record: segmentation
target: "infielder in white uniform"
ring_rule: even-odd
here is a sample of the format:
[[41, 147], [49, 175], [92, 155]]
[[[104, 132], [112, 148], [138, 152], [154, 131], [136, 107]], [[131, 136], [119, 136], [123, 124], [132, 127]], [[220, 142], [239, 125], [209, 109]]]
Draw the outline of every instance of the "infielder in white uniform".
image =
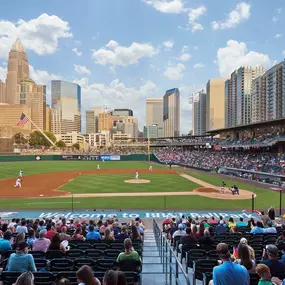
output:
[[100, 170], [100, 165], [97, 165], [97, 170]]
[[16, 185], [15, 183], [14, 188], [19, 187], [17, 188], [21, 188], [21, 179], [19, 176], [16, 181]]
[[149, 171], [152, 171], [152, 166], [150, 164], [149, 168]]
[[22, 178], [23, 176], [23, 170], [20, 170], [19, 173], [19, 177]]
[[139, 178], [139, 174], [137, 170], [135, 174], [135, 179], [138, 180]]

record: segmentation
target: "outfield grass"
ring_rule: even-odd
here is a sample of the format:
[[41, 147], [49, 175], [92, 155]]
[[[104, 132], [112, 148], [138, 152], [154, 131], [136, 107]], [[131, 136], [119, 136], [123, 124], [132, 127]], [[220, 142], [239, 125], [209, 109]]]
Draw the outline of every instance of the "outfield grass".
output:
[[133, 184], [125, 183], [123, 180], [134, 179], [134, 177], [127, 174], [115, 174], [111, 175], [107, 174], [98, 174], [94, 175], [83, 175], [79, 176], [70, 182], [66, 184], [59, 188], [59, 189], [68, 191], [74, 194], [81, 193], [118, 193], [141, 192], [174, 192], [191, 191], [196, 188], [199, 188], [200, 186], [184, 178], [177, 175], [153, 174], [141, 174], [139, 178], [142, 179], [146, 179], [151, 181], [150, 183], [142, 184]]

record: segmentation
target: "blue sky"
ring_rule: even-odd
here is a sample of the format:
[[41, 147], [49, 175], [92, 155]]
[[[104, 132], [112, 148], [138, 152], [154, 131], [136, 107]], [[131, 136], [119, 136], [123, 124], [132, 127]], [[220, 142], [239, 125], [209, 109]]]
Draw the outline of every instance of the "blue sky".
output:
[[49, 93], [50, 80], [58, 78], [79, 83], [82, 87], [82, 96], [83, 112], [93, 106], [109, 105], [114, 108], [132, 108], [141, 128], [145, 123], [145, 97], [161, 97], [167, 89], [178, 87], [181, 92], [181, 132], [186, 133], [192, 129], [191, 121], [191, 106], [188, 102], [189, 94], [204, 87], [209, 78], [229, 76], [230, 72], [242, 65], [264, 65], [266, 69], [281, 61], [285, 55], [285, 33], [282, 29], [285, 25], [285, 0], [268, 1], [264, 0], [240, 1], [222, 0], [194, 1], [172, 0], [62, 0], [38, 1], [31, 0], [27, 1], [16, 1], [17, 10], [13, 1], [5, 1], [0, 10], [0, 78], [5, 79], [8, 52], [14, 40], [19, 37], [26, 47], [31, 67], [31, 77], [38, 83], [47, 84]]

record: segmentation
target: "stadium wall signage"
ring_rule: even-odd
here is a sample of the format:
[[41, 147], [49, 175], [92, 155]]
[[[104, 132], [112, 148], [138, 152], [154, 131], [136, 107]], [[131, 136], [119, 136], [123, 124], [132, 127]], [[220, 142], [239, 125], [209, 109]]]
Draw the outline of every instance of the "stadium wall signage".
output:
[[117, 161], [121, 160], [120, 156], [113, 156], [107, 155], [103, 156], [89, 155], [62, 155], [61, 159], [64, 160], [79, 160], [100, 161], [98, 160], [105, 161]]
[[22, 212], [0, 212], [0, 216], [2, 219], [17, 218], [30, 218], [34, 219], [41, 218], [50, 218], [54, 217], [55, 219], [60, 217], [68, 219], [98, 219], [101, 217], [105, 218], [109, 217], [126, 218], [134, 218], [139, 217], [143, 219], [164, 218], [175, 216], [182, 216], [196, 218], [196, 217], [203, 218], [201, 217], [209, 218], [213, 216], [216, 218], [223, 216], [223, 218], [227, 219], [232, 216], [234, 219], [238, 219], [241, 217], [246, 220], [251, 218], [260, 219], [260, 216], [254, 213], [234, 212], [227, 212], [229, 211], [221, 212], [203, 212], [199, 211], [195, 212], [160, 212], [134, 211], [132, 212], [128, 211], [122, 212], [124, 211], [98, 211], [72, 212], [65, 211], [61, 212], [50, 212], [30, 211]]

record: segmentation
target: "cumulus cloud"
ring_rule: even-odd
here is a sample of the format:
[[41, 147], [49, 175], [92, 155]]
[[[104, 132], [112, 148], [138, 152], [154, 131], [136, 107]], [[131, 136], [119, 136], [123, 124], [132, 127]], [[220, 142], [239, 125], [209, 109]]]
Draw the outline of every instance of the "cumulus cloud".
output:
[[224, 77], [228, 77], [234, 70], [242, 66], [259, 66], [270, 67], [270, 60], [269, 56], [265, 54], [247, 50], [247, 46], [245, 42], [240, 42], [233, 40], [229, 40], [226, 47], [222, 47], [218, 49], [216, 62], [218, 66], [220, 74]]
[[203, 68], [206, 66], [202, 63], [197, 63], [193, 65], [193, 69], [194, 67], [195, 69], [198, 68]]
[[94, 50], [92, 56], [97, 64], [103, 65], [122, 66], [126, 66], [138, 63], [142, 58], [147, 57], [152, 57], [158, 53], [158, 50], [154, 48], [151, 44], [145, 43], [140, 43], [134, 42], [129, 46], [120, 46], [116, 41], [112, 40], [109, 43], [100, 49]]
[[250, 13], [251, 5], [245, 2], [241, 2], [236, 5], [235, 9], [230, 12], [227, 17], [226, 20], [222, 21], [214, 21], [212, 22], [212, 26], [213, 30], [223, 29], [227, 29], [234, 28], [240, 24], [242, 22], [246, 20], [250, 17]]
[[171, 50], [173, 47], [174, 46], [174, 42], [170, 40], [168, 41], [166, 41], [162, 43], [166, 50]]
[[42, 14], [38, 18], [27, 21], [21, 19], [16, 22], [12, 22], [3, 20], [0, 21], [0, 57], [6, 58], [11, 47], [17, 38], [20, 38], [24, 45], [27, 50], [31, 50], [40, 55], [52, 54], [57, 50], [58, 44], [59, 39], [72, 37], [72, 33], [70, 31], [70, 27], [68, 22], [63, 20], [55, 15]]
[[184, 0], [144, 0], [142, 1], [151, 6], [158, 11], [163, 13], [174, 14], [179, 14], [184, 12], [185, 11], [184, 4]]
[[73, 48], [72, 51], [79, 57], [83, 56], [82, 55], [82, 51], [81, 53], [77, 48]]
[[85, 66], [79, 65], [74, 64], [74, 69], [76, 73], [81, 74], [86, 74], [90, 75], [91, 73], [89, 69]]
[[181, 63], [174, 65], [170, 63], [167, 67], [164, 73], [164, 76], [168, 78], [170, 80], [182, 80], [184, 75], [185, 65]]
[[191, 27], [192, 32], [194, 32], [199, 30], [203, 30], [204, 28], [201, 24], [197, 22], [201, 16], [205, 15], [207, 10], [205, 6], [203, 5], [195, 9], [190, 9], [188, 15], [189, 19], [189, 23]]
[[282, 36], [282, 34], [276, 34], [275, 36], [276, 40], [277, 38], [281, 38]]
[[191, 54], [187, 53], [181, 53], [181, 55], [176, 59], [183, 62], [186, 62], [191, 59]]
[[279, 18], [279, 16], [282, 12], [283, 9], [282, 8], [278, 8], [276, 9], [276, 13], [273, 17], [272, 20], [273, 22], [277, 22]]

